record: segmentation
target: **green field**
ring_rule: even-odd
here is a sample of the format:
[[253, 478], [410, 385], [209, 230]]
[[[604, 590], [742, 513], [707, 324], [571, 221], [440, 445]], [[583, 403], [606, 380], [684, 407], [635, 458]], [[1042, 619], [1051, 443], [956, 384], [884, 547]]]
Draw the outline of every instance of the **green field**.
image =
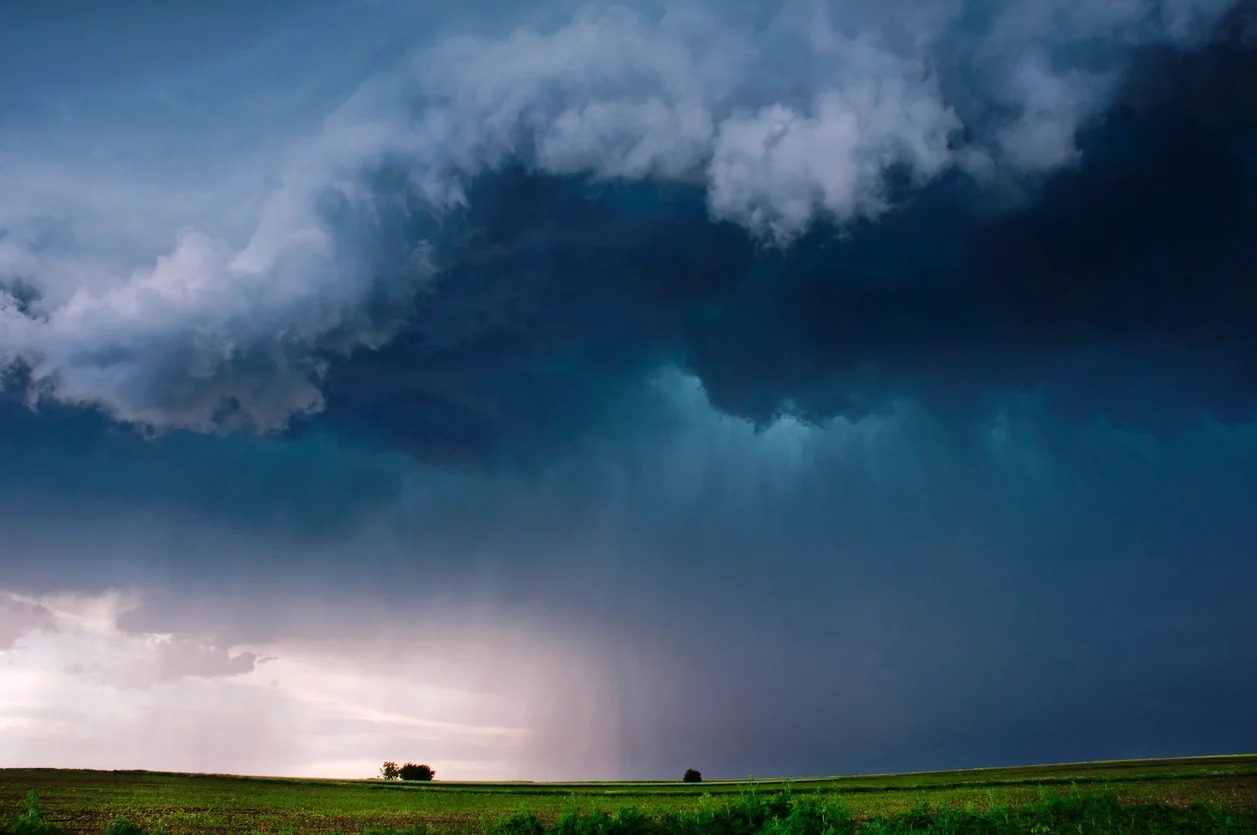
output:
[[[567, 783], [402, 783], [373, 780], [346, 781], [135, 772], [32, 769], [0, 769], [0, 822], [11, 821], [22, 812], [29, 790], [36, 790], [43, 824], [63, 831], [101, 833], [119, 817], [146, 829], [174, 832], [360, 832], [370, 829], [409, 829], [421, 824], [436, 832], [484, 832], [514, 814], [514, 832], [536, 831], [536, 824], [552, 826], [566, 808], [569, 823], [577, 815], [631, 808], [656, 821], [729, 812], [739, 804], [762, 803], [788, 787], [791, 802], [838, 804], [870, 831], [923, 831], [909, 827], [876, 830], [875, 825], [898, 826], [892, 818], [929, 803], [934, 810], [968, 810], [971, 815], [997, 806], [1013, 809], [1063, 796], [1099, 795], [1122, 809], [1146, 809], [1152, 817], [1183, 813], [1194, 804], [1205, 803], [1214, 819], [1230, 817], [1229, 827], [1197, 831], [1257, 831], [1257, 754], [1165, 760], [1147, 760], [797, 780], [713, 781], [696, 785], [677, 782]], [[648, 831], [608, 825], [579, 831]], [[976, 831], [971, 825], [950, 831]], [[1176, 831], [1136, 828], [1131, 831]]]

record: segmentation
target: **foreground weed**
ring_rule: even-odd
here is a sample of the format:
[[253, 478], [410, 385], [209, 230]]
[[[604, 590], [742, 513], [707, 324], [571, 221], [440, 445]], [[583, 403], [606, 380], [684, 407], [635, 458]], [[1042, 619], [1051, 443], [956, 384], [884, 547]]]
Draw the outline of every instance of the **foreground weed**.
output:
[[484, 830], [487, 835], [543, 835], [547, 830], [543, 823], [532, 811], [522, 810], [510, 816], [490, 824]]
[[613, 814], [602, 812], [583, 813], [578, 810], [566, 809], [562, 812], [551, 830], [558, 835], [653, 835], [664, 832], [662, 820], [630, 806], [618, 810]]
[[769, 820], [761, 831], [765, 835], [845, 835], [857, 832], [857, 823], [840, 801], [826, 797], [804, 796], [791, 801], [789, 813], [783, 817], [778, 816]]
[[149, 835], [151, 831], [123, 817], [119, 816], [113, 820], [105, 830], [105, 835]]
[[[33, 789], [27, 792], [24, 811], [5, 826], [0, 826], [0, 835], [67, 835], [66, 831], [48, 821], [40, 806], [37, 792]], [[149, 830], [119, 815], [104, 829], [105, 835], [166, 835], [162, 830]]]
[[40, 808], [38, 793], [32, 789], [27, 792], [24, 811], [10, 822], [6, 830], [14, 835], [60, 835], [61, 831], [58, 827], [47, 821], [43, 812]]

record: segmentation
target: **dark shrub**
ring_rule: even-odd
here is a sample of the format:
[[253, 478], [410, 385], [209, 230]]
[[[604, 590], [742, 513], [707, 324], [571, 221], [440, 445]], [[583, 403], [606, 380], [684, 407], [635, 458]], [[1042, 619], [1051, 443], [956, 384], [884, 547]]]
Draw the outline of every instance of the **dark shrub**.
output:
[[398, 772], [400, 779], [414, 781], [430, 781], [434, 779], [435, 775], [435, 770], [430, 766], [426, 764], [416, 764], [411, 762], [407, 762], [401, 766]]
[[698, 783], [702, 781], [701, 772], [693, 768], [690, 768], [685, 771], [683, 778], [683, 782], [690, 783]]

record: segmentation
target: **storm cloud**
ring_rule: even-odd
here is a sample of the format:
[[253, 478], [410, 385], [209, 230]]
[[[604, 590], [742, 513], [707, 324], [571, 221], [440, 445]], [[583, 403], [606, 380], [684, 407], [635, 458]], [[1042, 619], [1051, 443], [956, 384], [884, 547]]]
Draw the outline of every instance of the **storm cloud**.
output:
[[718, 408], [764, 425], [785, 414], [813, 421], [883, 412], [903, 398], [923, 401], [938, 414], [986, 420], [1012, 395], [1035, 395], [1065, 415], [1175, 432], [1209, 417], [1231, 422], [1251, 419], [1254, 393], [1251, 235], [1255, 218], [1251, 151], [1257, 64], [1238, 23], [1232, 21], [1216, 41], [1194, 51], [1159, 44], [1136, 54], [1108, 107], [1077, 131], [1078, 162], [1008, 193], [954, 170], [915, 190], [908, 171], [896, 180], [897, 204], [877, 219], [839, 227], [823, 222], [783, 248], [756, 239], [734, 225], [714, 223], [701, 185], [610, 185], [513, 166], [478, 178], [466, 190], [467, 209], [446, 233], [463, 232], [434, 288], [417, 304], [405, 331], [385, 347], [330, 364], [326, 420], [370, 421], [409, 449], [474, 457], [506, 447], [556, 448], [600, 421], [624, 391], [669, 363], [695, 373]]
[[[12, 686], [0, 683], [0, 725], [58, 764], [365, 776], [404, 742], [450, 777], [660, 777], [694, 763], [713, 776], [834, 773], [1252, 749], [1252, 552], [1257, 536], [1246, 498], [1256, 464], [1257, 5], [1226, 0], [995, 2], [521, 4], [506, 15], [473, 1], [454, 11], [358, 2], [196, 7], [206, 36], [196, 39], [155, 6], [138, 29], [121, 17], [72, 30], [31, 6], [9, 20], [32, 52], [2, 64], [0, 127], [0, 651]], [[172, 729], [169, 746], [99, 733], [92, 709], [53, 698], [73, 686], [126, 713], [127, 735], [151, 713]]]
[[[1082, 377], [1056, 394], [1083, 410], [1149, 422], [1247, 414], [1243, 287], [1236, 287], [1253, 212], [1244, 144], [1251, 131], [1253, 65], [1245, 6], [1128, 4], [1103, 13], [1078, 3], [964, 8], [892, 4], [873, 11], [804, 4], [738, 9], [718, 21], [697, 5], [656, 13], [592, 8], [549, 30], [522, 25], [506, 33], [439, 36], [362, 89], [293, 153], [242, 246], [187, 227], [153, 265], [96, 263], [72, 227], [30, 217], [5, 220], [4, 351], [27, 396], [100, 407], [118, 419], [153, 427], [283, 429], [295, 417], [321, 415], [349, 379], [401, 362], [414, 370], [390, 398], [423, 401], [422, 412], [457, 411], [473, 431], [520, 392], [577, 425], [609, 398], [572, 377], [625, 377], [673, 363], [697, 373], [722, 408], [761, 421], [783, 412], [815, 417], [874, 410], [893, 397], [937, 395], [971, 405], [992, 390], [1032, 391]], [[1166, 385], [1186, 398], [1185, 415], [1153, 415]], [[1132, 366], [1160, 368], [1132, 387], [1112, 382]], [[1185, 285], [1198, 301], [1166, 328]], [[475, 443], [447, 438], [435, 427], [434, 447]]]

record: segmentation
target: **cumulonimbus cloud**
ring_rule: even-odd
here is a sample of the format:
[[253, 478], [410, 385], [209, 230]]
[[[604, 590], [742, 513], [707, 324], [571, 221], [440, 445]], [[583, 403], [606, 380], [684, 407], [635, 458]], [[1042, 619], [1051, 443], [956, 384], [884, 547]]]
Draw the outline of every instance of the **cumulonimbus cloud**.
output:
[[1074, 0], [936, 4], [902, 0], [873, 7], [794, 1], [769, 12], [753, 4], [714, 8], [691, 2], [657, 15], [595, 6], [562, 25], [490, 34], [441, 33], [390, 74], [374, 79], [325, 123], [322, 133], [296, 145], [248, 240], [232, 241], [188, 227], [156, 261], [118, 261], [76, 235], [74, 218], [6, 216], [0, 252], [0, 358], [16, 388], [34, 402], [44, 397], [100, 408], [118, 419], [157, 428], [276, 430], [327, 407], [325, 380], [332, 364], [394, 342], [448, 266], [469, 256], [447, 232], [467, 209], [476, 179], [514, 165], [543, 176], [572, 178], [606, 187], [645, 182], [700, 190], [712, 221], [735, 223], [749, 239], [787, 247], [819, 223], [845, 227], [882, 218], [908, 196], [946, 175], [960, 175], [996, 192], [1079, 162], [1078, 131], [1111, 103], [1135, 49], [1150, 43], [1197, 45], [1235, 3], [1219, 0], [1126, 3], [1102, 7]]

